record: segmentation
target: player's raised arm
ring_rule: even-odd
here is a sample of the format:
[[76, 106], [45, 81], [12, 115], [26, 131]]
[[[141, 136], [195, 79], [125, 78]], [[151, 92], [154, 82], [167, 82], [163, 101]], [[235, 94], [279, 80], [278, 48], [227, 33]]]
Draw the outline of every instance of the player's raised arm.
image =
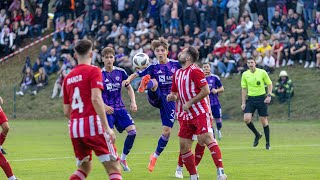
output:
[[127, 79], [123, 81], [125, 86], [128, 86], [131, 82], [133, 80], [138, 77], [139, 77], [138, 73], [134, 73], [130, 75]]

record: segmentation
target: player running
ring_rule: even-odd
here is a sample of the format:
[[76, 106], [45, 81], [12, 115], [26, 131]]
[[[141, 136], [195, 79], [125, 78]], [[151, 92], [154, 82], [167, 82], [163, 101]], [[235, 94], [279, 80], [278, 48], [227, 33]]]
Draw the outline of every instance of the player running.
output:
[[6, 153], [2, 148], [2, 145], [4, 142], [8, 133], [9, 129], [9, 125], [8, 120], [3, 110], [2, 109], [1, 104], [3, 104], [3, 100], [1, 96], [0, 99], [0, 122], [2, 129], [2, 131], [0, 135], [0, 145], [1, 149], [0, 158], [0, 165], [3, 170], [8, 178], [8, 180], [18, 180], [14, 175], [12, 171], [11, 167], [8, 161], [3, 154], [7, 154]]
[[107, 47], [102, 50], [102, 58], [104, 63], [104, 67], [102, 71], [102, 75], [104, 84], [104, 89], [102, 95], [105, 105], [105, 110], [107, 114], [107, 118], [110, 126], [113, 130], [114, 126], [121, 134], [125, 129], [128, 134], [124, 143], [124, 147], [120, 159], [120, 163], [124, 171], [130, 171], [126, 159], [133, 145], [136, 135], [136, 128], [132, 119], [130, 115], [125, 108], [124, 103], [122, 99], [122, 95], [121, 91], [123, 86], [125, 86], [128, 92], [129, 97], [131, 102], [130, 107], [131, 112], [137, 112], [137, 107], [135, 99], [135, 95], [133, 90], [130, 84], [127, 86], [122, 82], [128, 78], [128, 76], [124, 69], [118, 67], [112, 66], [115, 60], [114, 56], [115, 52], [112, 48]]
[[129, 84], [134, 79], [139, 76], [143, 76], [141, 83], [138, 89], [139, 92], [144, 92], [146, 89], [148, 92], [148, 99], [151, 105], [155, 107], [160, 109], [160, 114], [163, 128], [161, 137], [159, 138], [158, 145], [155, 152], [150, 155], [150, 161], [148, 167], [149, 171], [152, 172], [158, 158], [168, 143], [171, 132], [174, 122], [175, 106], [175, 102], [167, 102], [166, 97], [170, 92], [172, 81], [172, 76], [175, 71], [181, 67], [178, 61], [172, 60], [167, 58], [169, 45], [167, 41], [162, 36], [157, 40], [152, 40], [152, 47], [157, 58], [158, 62], [150, 65], [145, 69], [132, 74], [128, 78], [125, 82], [125, 84]]
[[109, 175], [109, 180], [121, 180], [122, 178], [120, 171], [119, 159], [114, 145], [115, 139], [115, 134], [108, 124], [105, 112], [105, 107], [102, 98], [101, 92], [103, 89], [102, 74], [99, 68], [91, 65], [92, 51], [92, 42], [89, 40], [79, 40], [74, 47], [75, 57], [77, 58], [79, 65], [74, 68], [67, 76], [64, 80], [63, 86], [64, 102], [64, 114], [69, 119], [69, 131], [77, 162], [78, 169], [70, 176], [69, 180], [74, 180], [85, 179], [92, 169], [92, 151], [94, 151], [99, 160], [103, 165]]

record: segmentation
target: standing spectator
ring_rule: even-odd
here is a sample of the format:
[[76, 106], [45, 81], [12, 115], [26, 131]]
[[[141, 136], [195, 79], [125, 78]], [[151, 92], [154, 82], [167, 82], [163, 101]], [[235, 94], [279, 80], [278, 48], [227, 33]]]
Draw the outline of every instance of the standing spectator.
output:
[[13, 35], [10, 33], [8, 29], [5, 29], [3, 33], [0, 33], [0, 49], [1, 47], [0, 53], [1, 55], [1, 50], [4, 51], [4, 55], [9, 55], [15, 48]]
[[285, 103], [287, 100], [292, 98], [294, 94], [293, 84], [291, 79], [289, 77], [286, 71], [282, 70], [279, 75], [279, 78], [273, 90], [273, 94], [275, 94], [278, 98], [279, 103]]
[[180, 21], [182, 17], [183, 13], [183, 7], [182, 3], [178, 0], [173, 0], [171, 6], [171, 17], [170, 32], [172, 32], [174, 28], [179, 31], [180, 27]]
[[207, 10], [206, 12], [207, 8], [208, 0], [201, 0], [201, 4], [200, 2], [198, 6], [197, 9], [198, 7], [199, 17], [199, 21], [200, 29], [201, 31], [205, 31], [206, 27], [208, 27], [208, 24], [206, 22], [206, 18], [207, 14], [206, 16]]
[[239, 12], [240, 0], [229, 0], [227, 4], [227, 8], [229, 9], [228, 12], [228, 17], [230, 18], [234, 17], [237, 21], [239, 17]]
[[1, 9], [0, 12], [0, 27], [3, 27], [4, 24], [6, 19], [7, 19], [6, 9], [5, 11], [5, 9]]
[[189, 25], [191, 33], [192, 32], [193, 32], [195, 27], [198, 25], [198, 15], [199, 15], [197, 10], [193, 2], [193, 0], [187, 0], [187, 4], [184, 8], [183, 15], [183, 22], [184, 26]]
[[150, 2], [149, 0], [148, 9], [148, 14], [149, 18], [153, 18], [155, 22], [155, 25], [158, 26], [160, 25], [160, 5], [161, 5], [159, 0], [151, 0]]
[[215, 6], [214, 5], [212, 0], [209, 0], [208, 3], [208, 5], [206, 7], [206, 20], [207, 26], [209, 26], [215, 31], [217, 27], [217, 20], [218, 16], [217, 13], [218, 8]]
[[97, 22], [100, 22], [101, 18], [101, 11], [102, 1], [100, 0], [90, 0], [88, 1], [89, 15], [88, 13], [89, 19], [89, 24], [92, 24], [93, 20], [97, 20]]
[[21, 5], [20, 0], [13, 0], [13, 1], [10, 6], [8, 10], [9, 12], [18, 11], [20, 10]]
[[60, 32], [56, 32], [53, 37], [54, 42], [57, 38], [57, 37], [59, 33], [62, 42], [64, 42], [65, 38], [65, 32], [64, 30], [66, 26], [65, 19], [64, 15], [63, 17], [62, 15], [58, 20], [57, 18], [56, 27], [55, 29], [59, 31]]
[[170, 7], [172, 3], [171, 4], [171, 0], [165, 0], [165, 3], [161, 6], [160, 11], [160, 19], [161, 29], [163, 33], [167, 27], [168, 29], [170, 22]]
[[[84, 1], [86, 0], [75, 0], [75, 13], [76, 17], [78, 17], [84, 13], [85, 8], [85, 4]], [[110, 1], [112, 0], [108, 0]]]
[[102, 16], [105, 17], [103, 16], [108, 16], [109, 19], [112, 19], [113, 17], [112, 6], [113, 8], [113, 1], [111, 0], [102, 0]]
[[[270, 133], [269, 129], [267, 115], [268, 117], [268, 108], [267, 104], [269, 104], [271, 100], [272, 87], [272, 83], [266, 71], [262, 69], [256, 68], [255, 60], [251, 58], [247, 60], [247, 64], [250, 70], [245, 71], [242, 75], [241, 83], [242, 91], [242, 103], [241, 108], [244, 113], [244, 120], [249, 129], [254, 133], [255, 137], [253, 147], [257, 147], [259, 140], [262, 136], [257, 130], [252, 122], [252, 116], [257, 108], [261, 123], [263, 126], [266, 139], [266, 146], [265, 146], [267, 150], [271, 150], [269, 138], [270, 138]], [[266, 92], [265, 85], [267, 85], [267, 96], [265, 97]], [[245, 99], [248, 94], [248, 100]]]
[[217, 7], [217, 26], [221, 26], [224, 27], [224, 17], [226, 13], [226, 8], [227, 0], [213, 0], [214, 6]]

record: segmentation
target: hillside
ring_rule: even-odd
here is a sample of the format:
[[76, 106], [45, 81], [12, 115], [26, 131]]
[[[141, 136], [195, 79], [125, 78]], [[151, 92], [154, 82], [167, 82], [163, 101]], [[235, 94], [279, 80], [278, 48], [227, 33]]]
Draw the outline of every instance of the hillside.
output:
[[[304, 70], [302, 66], [298, 66], [293, 68], [283, 68], [288, 71], [288, 73], [294, 84], [295, 90], [295, 94], [291, 104], [291, 119], [296, 120], [306, 120], [319, 119], [319, 107], [318, 103], [320, 98], [320, 72], [313, 69]], [[57, 77], [56, 75], [51, 75], [48, 86], [36, 96], [26, 95], [23, 97], [16, 97], [16, 118], [21, 119], [63, 119], [62, 106], [62, 100], [57, 98], [53, 100], [50, 99], [54, 83]], [[27, 51], [24, 51], [22, 54], [15, 56], [4, 63], [0, 64], [0, 95], [4, 98], [5, 102], [3, 108], [9, 117], [12, 118], [14, 107], [13, 103], [14, 95], [14, 87], [19, 88], [18, 84], [20, 83], [22, 75], [21, 72], [26, 56], [29, 55], [33, 62], [38, 54], [41, 44], [40, 44]], [[226, 91], [220, 96], [224, 116], [229, 119], [238, 120], [242, 120], [242, 114], [240, 109], [241, 99], [240, 76], [235, 75], [230, 79], [222, 80]], [[139, 111], [132, 116], [138, 120], [144, 119], [157, 119], [159, 114], [158, 110], [150, 106], [146, 98], [146, 94], [136, 94], [138, 107]], [[273, 98], [273, 102], [270, 106], [270, 119], [288, 119], [288, 108], [287, 104], [279, 104]], [[273, 82], [277, 80], [280, 69], [270, 76]], [[128, 103], [127, 93], [125, 91], [123, 95], [125, 99]], [[41, 43], [49, 43], [48, 41]]]

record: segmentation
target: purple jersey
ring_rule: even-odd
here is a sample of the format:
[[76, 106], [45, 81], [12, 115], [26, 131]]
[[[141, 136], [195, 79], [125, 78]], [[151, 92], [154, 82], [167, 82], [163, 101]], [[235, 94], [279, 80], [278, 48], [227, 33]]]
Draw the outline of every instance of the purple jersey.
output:
[[218, 94], [213, 94], [211, 91], [213, 88], [216, 89], [222, 87], [222, 84], [220, 78], [216, 75], [212, 74], [208, 76], [207, 75], [206, 79], [208, 83], [210, 91], [209, 97], [210, 97], [210, 104], [211, 106], [216, 105], [220, 105], [219, 99], [218, 98]]
[[124, 109], [125, 107], [124, 103], [122, 99], [121, 88], [122, 90], [122, 81], [127, 79], [129, 77], [128, 76], [124, 69], [117, 67], [114, 66], [112, 71], [111, 72], [107, 72], [104, 67], [102, 70], [102, 75], [104, 87], [104, 89], [102, 92], [102, 97], [105, 104], [112, 107], [116, 110]]
[[154, 63], [150, 65], [145, 69], [137, 72], [140, 77], [144, 76], [148, 74], [150, 75], [152, 79], [156, 79], [157, 81], [162, 94], [164, 95], [168, 95], [170, 93], [172, 84], [172, 76], [176, 70], [181, 68], [181, 66], [178, 61], [174, 60], [168, 59], [168, 62], [165, 64], [161, 64], [158, 62]]

